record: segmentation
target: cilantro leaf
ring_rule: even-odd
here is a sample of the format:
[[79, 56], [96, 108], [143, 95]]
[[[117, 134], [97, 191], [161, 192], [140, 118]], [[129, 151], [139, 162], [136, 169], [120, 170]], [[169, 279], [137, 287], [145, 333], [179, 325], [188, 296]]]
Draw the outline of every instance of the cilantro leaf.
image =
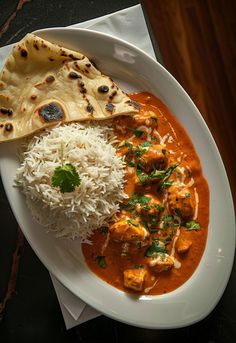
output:
[[162, 189], [167, 188], [171, 186], [173, 184], [174, 180], [171, 179], [167, 181], [163, 181], [162, 185]]
[[133, 268], [136, 269], [143, 269], [144, 267], [144, 265], [142, 264], [136, 264], [138, 265], [134, 265]]
[[172, 240], [173, 239], [169, 236], [170, 237], [165, 238], [163, 241], [164, 244], [169, 244]]
[[66, 164], [55, 168], [54, 173], [52, 177], [52, 186], [55, 187], [59, 187], [61, 192], [63, 193], [68, 192], [73, 192], [75, 189], [75, 187], [80, 185], [81, 180], [79, 175], [75, 167], [71, 164]]
[[167, 253], [167, 251], [166, 247], [163, 247], [159, 246], [159, 242], [155, 240], [154, 240], [147, 250], [146, 249], [145, 256], [146, 257], [150, 257], [156, 254], [161, 253]]
[[133, 149], [133, 147], [132, 143], [128, 142], [127, 143], [126, 141], [125, 146], [128, 147], [129, 151], [129, 153], [132, 153]]
[[133, 129], [129, 129], [132, 131], [133, 131], [134, 134], [136, 138], [140, 138], [144, 132], [143, 130]]
[[149, 203], [150, 199], [149, 197], [145, 196], [140, 196], [138, 200], [139, 204], [142, 205], [147, 205]]
[[175, 165], [169, 167], [165, 173], [165, 175], [161, 181], [158, 188], [158, 192], [160, 193], [164, 190], [163, 189], [168, 187], [172, 185], [174, 181], [173, 180], [169, 180], [170, 177], [173, 171], [177, 168], [179, 164], [175, 164]]
[[150, 174], [149, 178], [152, 179], [154, 178], [161, 179], [164, 177], [165, 177], [165, 171], [163, 170], [156, 170], [156, 169]]
[[170, 228], [174, 226], [174, 219], [171, 215], [167, 214], [163, 215], [160, 219], [161, 219], [162, 222], [163, 220], [163, 226], [164, 230], [168, 230], [166, 229]]
[[107, 266], [107, 264], [105, 256], [97, 256], [96, 259], [95, 259], [99, 267], [105, 269]]
[[194, 220], [190, 221], [185, 223], [185, 228], [186, 226], [187, 231], [198, 230], [202, 229], [201, 228], [199, 223]]
[[134, 206], [138, 201], [138, 195], [136, 194], [134, 194], [132, 198], [128, 200], [128, 205], [130, 206]]
[[138, 169], [137, 168], [136, 173], [140, 181], [143, 185], [146, 185], [147, 180], [149, 179], [149, 175], [146, 174], [141, 171], [143, 170]]
[[155, 208], [160, 212], [164, 211], [164, 207], [159, 204], [155, 204], [151, 205], [151, 208], [155, 207], [153, 208]]
[[100, 231], [102, 235], [106, 235], [107, 234], [109, 230], [107, 226], [104, 226], [100, 228]]
[[124, 147], [128, 147], [131, 152], [133, 148], [133, 147], [132, 143], [131, 143], [127, 141], [124, 141], [119, 145], [117, 147], [118, 150], [124, 148]]
[[135, 167], [135, 163], [132, 161], [128, 162], [127, 161], [127, 166], [131, 167]]
[[143, 170], [137, 168], [136, 173], [140, 181], [143, 185], [146, 185], [146, 182], [155, 178], [160, 179], [164, 178], [165, 176], [166, 175], [164, 170], [155, 170], [149, 175], [141, 171]]
[[173, 221], [173, 217], [171, 215], [167, 214], [166, 214], [162, 216], [161, 219], [162, 220], [165, 222], [169, 222]]
[[156, 124], [158, 122], [157, 118], [155, 117], [157, 116], [151, 115], [150, 117]]
[[127, 203], [128, 204], [124, 206], [125, 209], [129, 211], [135, 210], [135, 207], [138, 202], [141, 206], [147, 206], [150, 200], [150, 198], [146, 196], [137, 194], [133, 194], [132, 198], [129, 199]]
[[136, 222], [130, 219], [127, 219], [127, 221], [128, 225], [132, 225], [136, 227], [138, 227], [139, 224]]
[[139, 145], [138, 147], [137, 145], [135, 153], [135, 157], [139, 158], [140, 157], [148, 150], [144, 148], [145, 149], [141, 149]]
[[142, 145], [140, 146], [145, 147], [150, 147], [152, 145], [150, 141], [146, 141], [140, 144]]
[[169, 178], [174, 170], [178, 167], [179, 164], [178, 163], [174, 165], [169, 167], [166, 172], [166, 177]]
[[163, 189], [168, 187], [172, 185], [174, 181], [169, 179], [173, 171], [173, 170], [177, 168], [178, 164], [171, 166], [165, 171], [163, 170], [155, 170], [150, 174], [149, 175], [145, 173], [140, 169], [138, 169], [137, 168], [136, 173], [140, 181], [143, 185], [146, 185], [147, 181], [156, 178], [161, 180], [159, 184], [158, 191], [160, 194], [163, 190]]

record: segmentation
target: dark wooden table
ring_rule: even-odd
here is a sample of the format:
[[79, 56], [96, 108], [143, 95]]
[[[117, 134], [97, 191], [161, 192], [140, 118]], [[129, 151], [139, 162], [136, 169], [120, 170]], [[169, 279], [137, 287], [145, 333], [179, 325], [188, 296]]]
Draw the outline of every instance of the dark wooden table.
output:
[[[129, 326], [102, 316], [73, 329], [66, 331], [57, 299], [48, 272], [38, 259], [23, 237], [13, 216], [1, 183], [0, 186], [0, 342], [68, 342], [110, 342], [177, 342], [192, 342], [231, 343], [236, 342], [236, 267], [234, 266], [229, 283], [219, 303], [209, 316], [197, 324], [177, 330], [147, 330]], [[225, 163], [233, 192], [235, 194], [236, 157], [235, 130], [235, 60], [236, 52], [235, 36], [235, 0], [145, 0], [142, 3], [155, 47], [159, 47], [164, 64], [186, 89], [199, 108], [213, 133]], [[0, 46], [16, 42], [28, 32], [44, 27], [63, 26], [94, 18], [139, 3], [135, 0], [118, 0], [114, 1], [102, 0], [89, 1], [85, 0], [30, 0], [0, 0]], [[227, 230], [227, 219], [226, 227], [221, 230]]]

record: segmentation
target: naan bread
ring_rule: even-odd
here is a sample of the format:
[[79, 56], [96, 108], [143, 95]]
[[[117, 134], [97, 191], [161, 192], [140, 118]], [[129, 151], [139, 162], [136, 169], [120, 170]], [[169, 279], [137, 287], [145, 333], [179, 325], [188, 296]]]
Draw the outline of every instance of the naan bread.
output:
[[62, 122], [108, 119], [120, 115], [131, 115], [138, 112], [139, 105], [133, 102], [109, 77], [102, 74], [87, 57], [77, 52], [69, 50], [44, 40], [32, 34], [28, 34], [13, 49], [0, 75], [0, 141], [14, 140], [31, 134], [40, 129]]

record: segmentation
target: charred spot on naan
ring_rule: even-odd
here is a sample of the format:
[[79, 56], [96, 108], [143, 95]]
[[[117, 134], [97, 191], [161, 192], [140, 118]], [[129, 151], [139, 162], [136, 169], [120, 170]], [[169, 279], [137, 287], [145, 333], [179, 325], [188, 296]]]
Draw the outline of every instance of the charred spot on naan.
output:
[[36, 109], [36, 111], [35, 111], [38, 115], [42, 122], [47, 123], [55, 122], [60, 121], [64, 121], [65, 119], [65, 110], [62, 105], [55, 101], [51, 101], [46, 104], [43, 105]]
[[22, 58], [26, 59], [28, 55], [28, 51], [25, 49], [25, 45], [19, 45], [18, 48], [19, 53]]
[[117, 94], [117, 93], [116, 89], [115, 91], [113, 91], [109, 97], [110, 100], [112, 101]]
[[114, 104], [113, 104], [109, 102], [109, 103], [106, 104], [106, 111], [110, 112], [108, 113], [113, 113], [115, 107]]
[[109, 92], [109, 87], [105, 85], [102, 85], [98, 87], [98, 92], [101, 93], [105, 93]]
[[75, 61], [82, 59], [77, 56], [76, 58], [72, 53], [70, 53], [68, 54], [65, 50], [61, 49], [60, 56], [67, 57], [70, 59], [74, 60]]
[[13, 113], [12, 109], [7, 108], [3, 107], [1, 108], [0, 109], [0, 113], [4, 115], [11, 116]]
[[53, 83], [51, 82], [55, 81], [55, 77], [53, 75], [49, 75], [48, 77], [47, 75], [46, 81], [45, 79], [46, 83]]
[[78, 84], [80, 92], [80, 93], [84, 94], [87, 93], [87, 90], [86, 90], [84, 82], [82, 82], [79, 78], [78, 80]]
[[51, 84], [55, 81], [55, 77], [52, 75], [48, 75], [45, 80], [41, 82], [34, 85], [34, 87], [39, 89], [43, 89], [47, 86]]
[[70, 79], [76, 79], [80, 78], [81, 79], [82, 78], [81, 75], [80, 75], [77, 73], [72, 71], [72, 72], [69, 73], [68, 76]]
[[87, 112], [90, 112], [88, 113], [93, 114], [94, 110], [94, 107], [89, 103], [86, 108]]
[[21, 56], [25, 58], [28, 56], [28, 52], [24, 49], [22, 49], [21, 52]]
[[4, 131], [5, 133], [9, 133], [13, 131], [13, 125], [10, 123], [6, 123], [4, 127]]
[[39, 50], [39, 48], [36, 42], [33, 44], [33, 47], [37, 50]]
[[132, 100], [129, 100], [125, 102], [129, 104], [132, 106], [136, 109], [139, 110], [141, 107], [142, 106], [138, 103]]

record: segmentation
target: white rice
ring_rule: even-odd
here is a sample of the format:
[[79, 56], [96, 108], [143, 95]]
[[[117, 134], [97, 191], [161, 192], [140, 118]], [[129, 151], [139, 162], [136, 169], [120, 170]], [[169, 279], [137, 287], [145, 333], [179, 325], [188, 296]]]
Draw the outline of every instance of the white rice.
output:
[[[112, 128], [102, 125], [73, 123], [68, 125], [63, 125], [46, 130], [43, 134], [35, 136], [31, 139], [22, 155], [22, 163], [16, 174], [16, 184], [21, 187], [26, 197], [27, 204], [36, 220], [50, 231], [54, 231], [57, 237], [74, 238], [80, 237], [82, 241], [87, 241], [92, 232], [102, 226], [107, 225], [111, 219], [119, 209], [119, 205], [127, 196], [124, 192], [124, 163], [121, 157], [117, 156], [116, 151], [113, 145], [115, 141]], [[63, 143], [64, 164], [70, 163], [75, 167], [81, 178], [81, 183], [72, 193], [61, 193], [59, 188], [51, 186], [51, 179], [56, 167], [61, 165], [60, 151]]]

